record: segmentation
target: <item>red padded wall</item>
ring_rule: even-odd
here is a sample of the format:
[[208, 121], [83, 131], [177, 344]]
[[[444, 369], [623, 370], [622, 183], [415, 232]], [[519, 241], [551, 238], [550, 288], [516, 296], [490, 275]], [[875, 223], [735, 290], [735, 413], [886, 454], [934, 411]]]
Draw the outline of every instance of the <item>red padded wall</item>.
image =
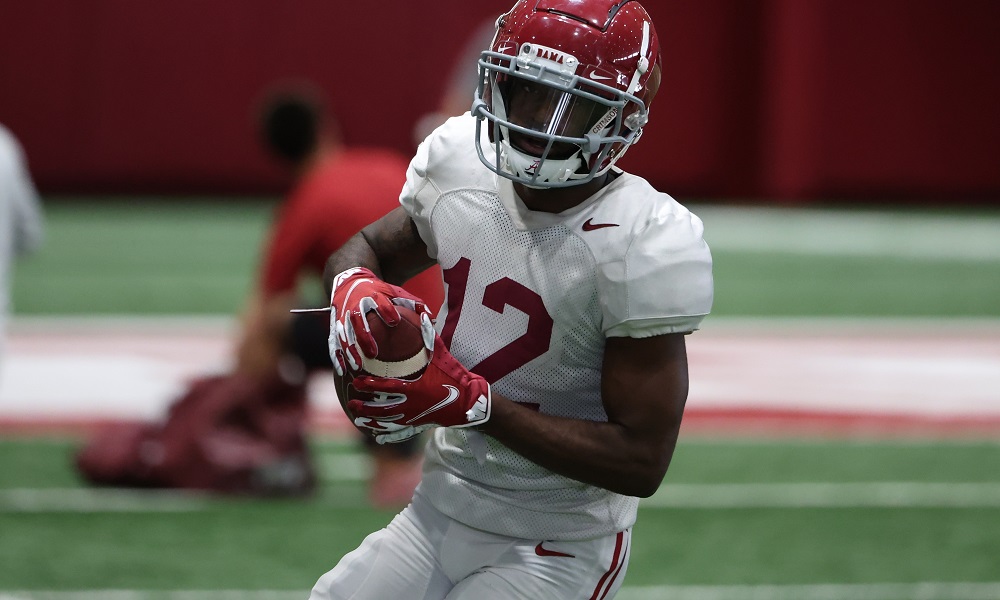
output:
[[766, 56], [761, 148], [765, 161], [763, 194], [787, 199], [821, 197], [896, 198], [936, 198], [946, 201], [997, 200], [1000, 193], [1000, 35], [1000, 2], [989, 0], [883, 0], [847, 3], [841, 0], [769, 0], [765, 20]]
[[[410, 154], [412, 125], [420, 115], [434, 108], [467, 35], [484, 19], [507, 8], [511, 0], [441, 0], [431, 3], [402, 0], [355, 3], [326, 0], [143, 0], [34, 0], [27, 2], [0, 0], [0, 120], [21, 138], [42, 191], [85, 193], [253, 193], [280, 190], [280, 174], [267, 162], [254, 137], [253, 106], [267, 86], [279, 80], [311, 79], [330, 97], [349, 143], [387, 145]], [[993, 0], [758, 0], [646, 0], [663, 42], [665, 73], [646, 136], [622, 162], [663, 189], [682, 196], [782, 199], [938, 199], [995, 202], [1000, 198], [1000, 35], [1000, 3]]]

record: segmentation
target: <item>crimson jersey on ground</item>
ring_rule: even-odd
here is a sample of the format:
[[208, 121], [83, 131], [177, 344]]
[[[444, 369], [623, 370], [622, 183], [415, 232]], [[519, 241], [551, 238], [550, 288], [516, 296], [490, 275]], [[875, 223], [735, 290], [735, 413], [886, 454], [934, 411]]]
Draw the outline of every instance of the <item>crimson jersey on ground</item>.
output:
[[[261, 267], [260, 285], [264, 297], [294, 291], [299, 277], [304, 275], [321, 276], [328, 257], [362, 228], [399, 206], [399, 194], [405, 180], [408, 159], [391, 151], [378, 149], [347, 149], [318, 163], [300, 182], [279, 207]], [[406, 282], [405, 288], [424, 300], [435, 313], [441, 304], [443, 296], [440, 270], [435, 267]]]

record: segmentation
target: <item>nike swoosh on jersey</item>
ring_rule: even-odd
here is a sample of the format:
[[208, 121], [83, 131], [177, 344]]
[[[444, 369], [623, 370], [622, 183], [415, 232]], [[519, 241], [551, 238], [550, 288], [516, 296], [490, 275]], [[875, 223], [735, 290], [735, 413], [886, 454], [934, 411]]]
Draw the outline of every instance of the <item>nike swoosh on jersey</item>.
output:
[[535, 548], [536, 555], [541, 556], [564, 557], [571, 558], [575, 558], [575, 555], [547, 549], [543, 547], [543, 542], [539, 542]]
[[407, 423], [412, 423], [426, 415], [441, 409], [457, 400], [459, 396], [459, 391], [454, 386], [448, 385], [444, 385], [443, 387], [448, 388], [448, 395], [443, 399], [437, 403], [411, 419], [408, 420]]
[[582, 228], [585, 231], [592, 231], [604, 228], [613, 227], [618, 227], [620, 224], [612, 223], [593, 223], [591, 218], [587, 220], [587, 221], [583, 223]]

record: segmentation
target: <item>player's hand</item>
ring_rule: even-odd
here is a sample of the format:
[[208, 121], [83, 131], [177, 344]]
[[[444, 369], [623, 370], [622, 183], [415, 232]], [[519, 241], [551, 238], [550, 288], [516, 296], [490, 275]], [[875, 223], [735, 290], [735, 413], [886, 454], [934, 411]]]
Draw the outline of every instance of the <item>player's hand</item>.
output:
[[377, 356], [377, 345], [370, 332], [366, 314], [374, 310], [387, 325], [394, 326], [401, 320], [395, 306], [402, 305], [425, 315], [429, 321], [430, 312], [424, 302], [402, 288], [383, 281], [367, 268], [355, 267], [335, 275], [331, 297], [331, 328], [328, 341], [330, 355], [337, 375], [343, 377], [349, 368], [356, 371], [361, 367], [361, 352], [368, 356]]
[[452, 356], [438, 335], [433, 337], [432, 358], [425, 370], [416, 380], [406, 380], [366, 376], [355, 378], [353, 384], [358, 391], [372, 393], [375, 398], [371, 401], [353, 399], [348, 402], [349, 411], [355, 418], [355, 425], [370, 430], [379, 443], [394, 442], [409, 438], [434, 425], [449, 427], [470, 427], [482, 425], [489, 420], [492, 406], [490, 386], [484, 378], [471, 372]]

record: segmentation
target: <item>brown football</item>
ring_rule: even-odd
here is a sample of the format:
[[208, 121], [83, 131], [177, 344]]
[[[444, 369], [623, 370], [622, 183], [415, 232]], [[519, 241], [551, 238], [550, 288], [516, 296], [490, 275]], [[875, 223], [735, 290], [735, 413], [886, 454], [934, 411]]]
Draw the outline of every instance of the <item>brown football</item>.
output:
[[[342, 407], [353, 423], [354, 417], [347, 407], [347, 401], [351, 399], [371, 401], [374, 395], [356, 390], [352, 384], [353, 377], [369, 374], [378, 377], [411, 378], [420, 375], [429, 362], [430, 356], [424, 347], [422, 338], [419, 313], [399, 305], [397, 309], [401, 317], [400, 322], [394, 327], [387, 326], [375, 312], [369, 312], [366, 316], [370, 329], [378, 347], [378, 351], [375, 357], [362, 356], [361, 372], [354, 372], [349, 366], [344, 378], [334, 374], [335, 389]], [[358, 427], [360, 431], [370, 435], [368, 430]]]
[[421, 330], [420, 314], [404, 306], [396, 306], [401, 319], [397, 325], [390, 327], [372, 310], [366, 316], [372, 336], [377, 343], [377, 355], [372, 357], [362, 356], [361, 372], [378, 377], [405, 378], [414, 376], [423, 371], [429, 361], [429, 355], [424, 346]]

